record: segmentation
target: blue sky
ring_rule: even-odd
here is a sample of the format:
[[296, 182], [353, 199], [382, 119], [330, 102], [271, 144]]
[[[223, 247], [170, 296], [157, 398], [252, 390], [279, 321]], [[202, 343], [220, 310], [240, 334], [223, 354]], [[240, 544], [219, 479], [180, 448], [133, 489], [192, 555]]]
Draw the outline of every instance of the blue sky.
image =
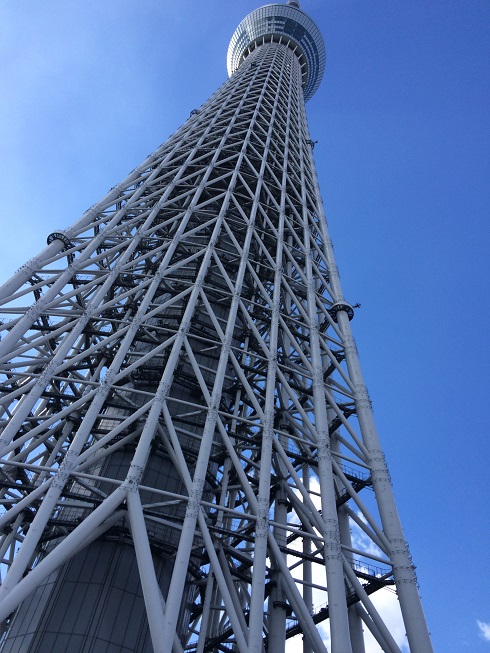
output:
[[[322, 85], [307, 107], [321, 187], [346, 296], [352, 303], [361, 302], [353, 326], [397, 497], [399, 509], [418, 572], [424, 606], [436, 651], [443, 653], [490, 653], [490, 637], [485, 641], [476, 622], [490, 623], [488, 594], [489, 486], [489, 444], [487, 419], [489, 310], [487, 297], [490, 198], [489, 183], [488, 67], [490, 5], [487, 0], [375, 0], [305, 0], [302, 5], [317, 23], [326, 40], [327, 66]], [[44, 246], [47, 234], [70, 224], [161, 143], [226, 79], [226, 45], [239, 20], [260, 4], [254, 0], [165, 2], [160, 0], [75, 0], [34, 2], [5, 0], [0, 5], [0, 218], [4, 236], [0, 244], [0, 276], [2, 280]]]

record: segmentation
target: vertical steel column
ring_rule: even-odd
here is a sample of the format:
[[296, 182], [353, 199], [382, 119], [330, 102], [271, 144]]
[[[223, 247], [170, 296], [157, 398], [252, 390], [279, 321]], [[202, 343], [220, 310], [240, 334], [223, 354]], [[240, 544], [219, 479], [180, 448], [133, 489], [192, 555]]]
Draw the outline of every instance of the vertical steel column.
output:
[[[351, 641], [353, 653], [365, 653], [365, 649], [362, 628], [362, 623], [354, 605], [348, 609], [348, 615]], [[343, 505], [338, 511], [338, 516], [341, 544], [348, 547], [352, 547], [349, 516]], [[337, 431], [331, 435], [331, 444], [332, 452], [339, 454], [341, 453], [340, 443], [337, 436]], [[354, 557], [352, 553], [346, 551], [345, 556], [348, 563], [352, 565], [354, 562]], [[330, 408], [328, 412], [329, 423], [333, 423], [336, 414]], [[349, 592], [354, 591], [351, 585]]]
[[[318, 473], [321, 491], [322, 517], [325, 524], [325, 560], [329, 601], [330, 626], [333, 652], [338, 653], [352, 653], [349, 630], [348, 613], [346, 600], [338, 518], [335, 497], [335, 489], [332, 465], [328, 418], [324, 395], [323, 367], [319, 339], [319, 322], [316, 307], [316, 284], [313, 276], [308, 209], [306, 199], [306, 186], [304, 162], [309, 153], [304, 154], [301, 140], [300, 148], [303, 201], [303, 231], [308, 301], [311, 360], [313, 368], [313, 391], [315, 415], [315, 424], [318, 436]], [[305, 125], [300, 124], [299, 129], [301, 134]], [[304, 116], [300, 115], [299, 120]]]
[[[390, 554], [400, 605], [404, 619], [408, 639], [412, 653], [434, 653], [421, 603], [412, 561], [404, 536], [395, 502], [391, 482], [373, 418], [371, 402], [362, 376], [357, 349], [352, 333], [348, 313], [344, 310], [339, 310], [335, 316], [341, 332], [349, 375], [355, 389], [356, 410], [364, 444], [369, 452], [373, 486], [376, 497], [384, 532], [390, 544]], [[313, 181], [316, 195], [320, 227], [323, 232], [324, 253], [329, 264], [331, 289], [333, 293], [334, 303], [345, 304], [340, 282], [340, 278], [333, 253], [333, 247], [327, 231], [327, 225], [319, 190], [318, 181], [315, 173]]]

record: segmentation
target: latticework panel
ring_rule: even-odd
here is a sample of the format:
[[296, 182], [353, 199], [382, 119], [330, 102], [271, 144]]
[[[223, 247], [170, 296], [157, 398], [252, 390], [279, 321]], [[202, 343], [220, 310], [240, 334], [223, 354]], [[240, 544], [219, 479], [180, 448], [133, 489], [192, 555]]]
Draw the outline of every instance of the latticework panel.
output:
[[[389, 479], [372, 423], [370, 402], [361, 378], [349, 324], [353, 311], [342, 297], [318, 192], [305, 114], [300, 66], [295, 54], [282, 44], [270, 43], [257, 48], [211, 99], [192, 115], [180, 130], [69, 229], [49, 235], [47, 248], [17, 273], [1, 290], [1, 506], [1, 562], [7, 573], [0, 591], [0, 619], [6, 620], [5, 652], [23, 643], [25, 650], [84, 650], [83, 642], [105, 642], [126, 651], [117, 627], [107, 634], [79, 625], [87, 608], [65, 609], [65, 630], [49, 625], [61, 608], [64, 588], [103, 593], [96, 619], [111, 620], [115, 584], [82, 578], [96, 558], [121, 558], [120, 568], [132, 568], [121, 590], [119, 614], [131, 613], [135, 619], [130, 648], [136, 651], [182, 651], [282, 651], [288, 638], [303, 634], [305, 651], [326, 651], [318, 623], [330, 621], [333, 652], [361, 651], [362, 621], [387, 652], [400, 651], [369, 597], [375, 591], [397, 583], [405, 616], [417, 608], [416, 581], [394, 506]], [[26, 618], [34, 595], [40, 606], [38, 616]]]

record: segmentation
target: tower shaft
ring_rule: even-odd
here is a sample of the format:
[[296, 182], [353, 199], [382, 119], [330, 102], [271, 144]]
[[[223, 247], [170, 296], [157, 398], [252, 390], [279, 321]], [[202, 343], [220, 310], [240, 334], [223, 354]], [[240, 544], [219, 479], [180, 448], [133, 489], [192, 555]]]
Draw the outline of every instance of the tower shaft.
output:
[[412, 653], [432, 652], [410, 556], [403, 534], [350, 327], [353, 311], [343, 296], [319, 194], [304, 104], [318, 84], [312, 61], [320, 62], [318, 37], [294, 2], [257, 9], [256, 24], [277, 21], [270, 34], [254, 33], [246, 43], [235, 32], [230, 79], [164, 144], [75, 224], [48, 237], [48, 246], [0, 289], [1, 335], [0, 343], [2, 432], [0, 438], [2, 511], [1, 563], [9, 570], [0, 589], [0, 619], [6, 626], [2, 651], [69, 651], [87, 653], [107, 644], [111, 651], [163, 652], [236, 650], [242, 653], [285, 652], [287, 640], [302, 635], [304, 653], [327, 651], [320, 623], [330, 624], [331, 653], [364, 653], [362, 622], [387, 653], [401, 651], [370, 597], [395, 585]]

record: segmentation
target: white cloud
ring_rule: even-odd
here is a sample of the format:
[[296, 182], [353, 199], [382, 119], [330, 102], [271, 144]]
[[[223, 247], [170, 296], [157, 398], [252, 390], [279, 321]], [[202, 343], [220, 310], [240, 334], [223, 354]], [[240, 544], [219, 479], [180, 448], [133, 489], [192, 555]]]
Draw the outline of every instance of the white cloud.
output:
[[483, 639], [487, 641], [490, 641], [490, 623], [480, 622], [482, 621], [477, 620], [477, 623], [480, 630], [480, 634]]

